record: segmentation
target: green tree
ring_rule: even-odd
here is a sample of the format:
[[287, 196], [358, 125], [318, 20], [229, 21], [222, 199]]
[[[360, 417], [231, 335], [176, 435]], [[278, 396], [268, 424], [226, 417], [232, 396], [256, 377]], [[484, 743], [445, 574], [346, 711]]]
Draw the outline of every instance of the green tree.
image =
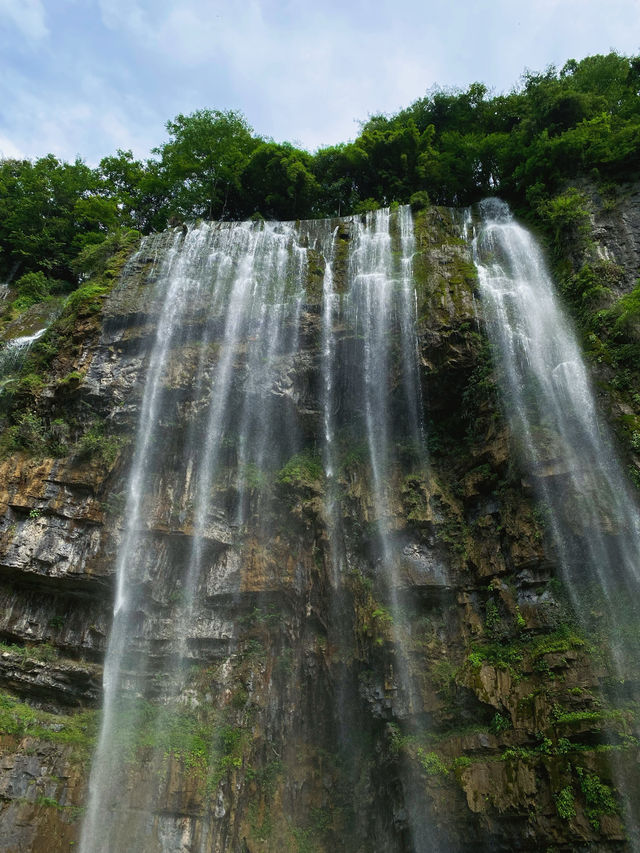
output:
[[242, 174], [257, 143], [244, 117], [239, 112], [204, 109], [187, 116], [180, 114], [166, 125], [171, 140], [152, 150], [160, 157], [157, 173], [158, 188], [165, 193], [165, 201], [160, 213], [167, 218], [173, 215], [183, 218], [203, 217], [211, 219], [231, 217], [237, 207]]
[[78, 159], [72, 164], [62, 162], [51, 154], [33, 162], [26, 160], [5, 160], [0, 162], [0, 266], [4, 276], [20, 273], [43, 271], [48, 277], [74, 283], [75, 279], [71, 266], [72, 259], [85, 245], [102, 240], [117, 222], [117, 206], [113, 199], [98, 197], [99, 179], [95, 172]]
[[142, 231], [147, 231], [152, 227], [157, 227], [155, 220], [164, 201], [166, 193], [159, 175], [157, 162], [151, 161], [146, 164], [139, 160], [135, 159], [132, 152], [118, 149], [115, 155], [107, 156], [100, 161], [98, 172], [100, 179], [100, 193], [104, 197], [115, 201], [120, 225]]
[[314, 215], [319, 192], [319, 186], [311, 169], [312, 157], [305, 151], [298, 149], [287, 143], [281, 144], [271, 141], [260, 144], [253, 152], [243, 173], [243, 189], [249, 213], [257, 212], [279, 219], [308, 218]]

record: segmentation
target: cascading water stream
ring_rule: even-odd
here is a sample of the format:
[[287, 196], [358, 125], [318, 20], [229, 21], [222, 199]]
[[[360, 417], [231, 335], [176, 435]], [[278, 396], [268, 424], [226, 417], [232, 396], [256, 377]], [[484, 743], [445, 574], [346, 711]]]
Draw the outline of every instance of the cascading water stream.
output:
[[[169, 746], [147, 761], [145, 779], [138, 778], [130, 759], [141, 742], [167, 744], [166, 732], [185, 710], [205, 713], [193, 690], [192, 669], [204, 669], [214, 656], [205, 646], [213, 634], [233, 653], [238, 627], [218, 621], [216, 597], [242, 599], [240, 562], [251, 563], [247, 542], [266, 550], [290, 522], [271, 511], [278, 472], [289, 459], [317, 474], [316, 451], [323, 459], [327, 579], [338, 648], [349, 569], [363, 565], [359, 545], [348, 539], [341, 467], [345, 441], [363, 450], [372, 573], [390, 621], [396, 663], [391, 678], [407, 719], [421, 712], [402, 635], [403, 555], [396, 516], [401, 482], [408, 466], [426, 476], [412, 259], [415, 248], [409, 207], [347, 219], [348, 251], [338, 259], [339, 228], [329, 221], [297, 225], [270, 223], [202, 224], [188, 231], [148, 238], [141, 253], [159, 257], [148, 311], [156, 329], [147, 355], [139, 420], [117, 558], [114, 618], [106, 656], [102, 724], [92, 767], [89, 802], [82, 832], [81, 853], [184, 849], [182, 830], [163, 821], [162, 788]], [[413, 850], [439, 849], [421, 797], [406, 790]], [[343, 706], [354, 705], [358, 687], [345, 667], [336, 690], [336, 724], [344, 745], [352, 739], [358, 716], [343, 717]], [[303, 302], [312, 255], [324, 258], [318, 320]], [[214, 850], [215, 822], [208, 811], [196, 819], [189, 850]], [[321, 410], [305, 405], [300, 363], [310, 377], [316, 369]], [[169, 530], [180, 546], [157, 545]], [[254, 612], [261, 612], [260, 591], [255, 592]], [[211, 801], [222, 810], [220, 788]], [[309, 348], [319, 344], [318, 359], [312, 360]], [[234, 553], [225, 564], [227, 547]]]
[[[377, 571], [390, 617], [390, 628], [396, 652], [393, 679], [397, 685], [409, 719], [418, 710], [419, 702], [402, 634], [402, 593], [405, 583], [402, 573], [402, 550], [395, 529], [394, 501], [397, 497], [397, 477], [401, 467], [398, 451], [401, 444], [407, 446], [419, 471], [426, 476], [426, 458], [418, 364], [418, 345], [416, 329], [416, 297], [412, 277], [412, 258], [414, 250], [413, 226], [410, 208], [404, 205], [395, 214], [396, 240], [392, 233], [392, 214], [387, 208], [367, 214], [364, 220], [356, 217], [351, 221], [353, 246], [349, 258], [349, 289], [345, 299], [344, 320], [362, 346], [348, 370], [358, 385], [353, 391], [361, 412], [368, 453], [372, 514], [378, 545]], [[431, 823], [428, 810], [404, 778], [404, 792], [413, 849], [419, 853], [445, 848]], [[394, 404], [404, 416], [398, 421], [391, 418]]]
[[[297, 236], [292, 226], [279, 226], [282, 233], [277, 235], [278, 247], [271, 269], [264, 270], [258, 278], [251, 297], [254, 315], [248, 335], [249, 343], [246, 368], [247, 378], [238, 431], [238, 524], [243, 525], [247, 518], [247, 494], [251, 478], [263, 470], [270, 455], [269, 443], [273, 436], [271, 427], [274, 411], [274, 395], [265, 394], [265, 389], [271, 389], [277, 381], [277, 368], [282, 352], [293, 353], [297, 352], [297, 337], [307, 260], [305, 250], [298, 245]], [[280, 388], [279, 393], [284, 394], [286, 389]]]
[[398, 212], [398, 224], [400, 233], [401, 253], [401, 283], [399, 307], [401, 330], [401, 352], [404, 389], [404, 398], [407, 410], [408, 432], [415, 453], [421, 467], [426, 467], [427, 460], [423, 412], [424, 411], [419, 368], [419, 346], [416, 332], [417, 314], [417, 295], [413, 274], [413, 259], [416, 249], [411, 210], [409, 206], [402, 206]]
[[[178, 252], [179, 236], [175, 234], [159, 277], [158, 291], [162, 306], [147, 372], [131, 472], [129, 478], [125, 516], [126, 520], [118, 553], [113, 623], [105, 659], [103, 683], [103, 708], [100, 733], [92, 764], [87, 808], [79, 847], [85, 853], [110, 850], [111, 844], [110, 835], [114, 821], [111, 788], [121, 778], [122, 752], [114, 746], [118, 730], [117, 710], [123, 682], [127, 675], [125, 668], [129, 645], [136, 635], [136, 614], [138, 591], [136, 587], [135, 559], [143, 523], [144, 494], [149, 485], [150, 464], [162, 397], [162, 378], [171, 344], [179, 326], [179, 318], [184, 306], [188, 283], [184, 271], [187, 259], [198, 254], [203, 230], [190, 234], [190, 251]], [[136, 674], [138, 678], [144, 674], [139, 668]]]
[[[488, 332], [496, 350], [506, 411], [510, 419], [523, 463], [528, 468], [556, 550], [563, 579], [579, 619], [592, 612], [603, 612], [607, 637], [618, 677], [623, 681], [631, 661], [623, 630], [628, 617], [637, 609], [640, 589], [640, 522], [637, 508], [612, 447], [612, 440], [597, 411], [594, 393], [574, 334], [563, 315], [541, 252], [531, 235], [515, 222], [506, 204], [492, 198], [480, 204], [481, 223], [473, 245]], [[637, 792], [626, 791], [625, 779], [617, 779], [619, 790], [626, 801], [627, 823], [634, 850], [640, 849], [637, 821]]]
[[[410, 207], [401, 207], [397, 213], [400, 248], [399, 259], [394, 257], [389, 210], [380, 210], [367, 215], [365, 222], [354, 219], [354, 246], [350, 259], [350, 285], [345, 312], [346, 319], [362, 342], [362, 363], [350, 365], [359, 387], [354, 391], [361, 401], [370, 468], [374, 518], [380, 545], [381, 564], [392, 609], [399, 611], [398, 593], [401, 583], [399, 570], [400, 558], [393, 534], [394, 521], [391, 495], [394, 466], [398, 465], [397, 444], [403, 441], [409, 443], [421, 467], [425, 461], [420, 385], [417, 368], [417, 340], [415, 328], [415, 293], [411, 279], [411, 260], [414, 249]], [[402, 388], [399, 404], [405, 415], [398, 426], [391, 421], [391, 397], [396, 384]]]
[[323, 449], [326, 483], [326, 511], [331, 550], [331, 569], [333, 586], [337, 587], [345, 567], [344, 542], [336, 480], [338, 463], [336, 449], [336, 402], [335, 398], [336, 370], [336, 345], [333, 326], [336, 314], [336, 295], [334, 287], [334, 271], [335, 245], [338, 228], [331, 230], [328, 238], [320, 248], [325, 260], [325, 266], [323, 276], [322, 301], [321, 369], [322, 377]]
[[[146, 648], [143, 622], [154, 605], [153, 594], [144, 591], [145, 535], [157, 520], [153, 495], [164, 466], [174, 467], [172, 490], [176, 503], [182, 505], [191, 544], [178, 586], [173, 619], [163, 628], [169, 655], [165, 662], [160, 694], [165, 707], [189, 700], [185, 680], [192, 655], [191, 638], [197, 631], [203, 574], [211, 568], [206, 561], [211, 531], [227, 511], [212, 494], [230, 444], [236, 442], [241, 463], [263, 464], [266, 453], [264, 434], [273, 435], [274, 425], [269, 422], [273, 375], [261, 383], [255, 373], [263, 360], [274, 362], [296, 346], [296, 334], [283, 331], [298, 324], [304, 263], [294, 230], [289, 226], [242, 223], [237, 225], [201, 225], [185, 235], [175, 233], [157, 277], [155, 296], [158, 315], [156, 333], [147, 369], [125, 513], [126, 522], [118, 552], [114, 617], [105, 663], [104, 700], [101, 730], [93, 762], [87, 812], [83, 826], [81, 846], [83, 853], [144, 848], [153, 811], [154, 786], [138, 793], [137, 817], [126, 811], [127, 736], [131, 741], [142, 724], [158, 729], [166, 724], [167, 714], [158, 714], [154, 724], [144, 699], [149, 690], [150, 649]], [[188, 386], [189, 399], [176, 404], [171, 386], [172, 349], [184, 344], [198, 327], [198, 356], [194, 382]], [[243, 354], [249, 371], [245, 404], [251, 399], [252, 416], [233, 421], [234, 367]], [[179, 423], [181, 409], [201, 412], [190, 424], [183, 445], [173, 449], [162, 442], [163, 420]], [[291, 452], [286, 436], [279, 435], [279, 451]], [[241, 485], [234, 516], [242, 515], [243, 491]], [[126, 720], [121, 702], [129, 695]], [[251, 438], [258, 443], [248, 450]]]
[[24, 362], [31, 346], [46, 332], [46, 328], [43, 328], [30, 335], [22, 336], [8, 340], [0, 352], [0, 390], [4, 386], [6, 379], [17, 372]]

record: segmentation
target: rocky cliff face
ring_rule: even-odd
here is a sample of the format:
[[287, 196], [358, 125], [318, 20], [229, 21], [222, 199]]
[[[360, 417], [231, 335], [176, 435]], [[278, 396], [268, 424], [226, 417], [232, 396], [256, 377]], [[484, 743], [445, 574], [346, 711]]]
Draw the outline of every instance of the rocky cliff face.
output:
[[[371, 527], [375, 511], [360, 449], [345, 445], [338, 476], [350, 569], [333, 590], [324, 475], [313, 461], [321, 428], [322, 260], [310, 257], [296, 358], [279, 364], [277, 412], [291, 412], [299, 425], [298, 448], [284, 449], [265, 515], [260, 500], [265, 486], [256, 470], [247, 494], [249, 523], [240, 531], [223, 511], [209, 523], [206, 540], [207, 566], [189, 639], [188, 701], [170, 724], [142, 726], [124, 754], [128, 767], [120, 850], [137, 827], [137, 807], [149, 796], [155, 805], [145, 829], [147, 850], [276, 851], [408, 851], [429, 843], [442, 850], [625, 850], [628, 845], [614, 779], [622, 773], [640, 790], [637, 748], [637, 678], [615, 684], [602, 649], [582, 631], [558, 578], [542, 512], [517, 462], [495, 384], [495, 371], [484, 332], [472, 258], [454, 213], [432, 208], [417, 214], [415, 259], [420, 372], [431, 466], [417, 471], [408, 448], [393, 470], [394, 536], [404, 544], [394, 616], [375, 569], [380, 557]], [[7, 407], [0, 487], [0, 827], [0, 851], [67, 850], [78, 841], [101, 694], [101, 667], [112, 613], [115, 555], [122, 536], [125, 491], [149, 345], [160, 308], [154, 297], [157, 253], [177, 238], [170, 232], [144, 244], [110, 291], [118, 265], [100, 279], [103, 288], [63, 315], [35, 349]], [[172, 648], [171, 626], [182, 610], [180, 573], [193, 535], [193, 510], [176, 459], [200, 406], [189, 394], [200, 354], [201, 327], [196, 313], [172, 352], [164, 377], [169, 405], [162, 413], [163, 465], [158, 468], [138, 562], [137, 583], [147, 592], [128, 666], [143, 654], [149, 662], [143, 689], [149, 702], [161, 696]], [[621, 288], [629, 290], [639, 251], [637, 195], [600, 213], [594, 234], [625, 275]], [[338, 288], [348, 271], [349, 221], [338, 226], [334, 273]], [[223, 473], [215, 482], [217, 506], [231, 505], [235, 486]], [[233, 362], [239, 385], [247, 378], [241, 349]]]

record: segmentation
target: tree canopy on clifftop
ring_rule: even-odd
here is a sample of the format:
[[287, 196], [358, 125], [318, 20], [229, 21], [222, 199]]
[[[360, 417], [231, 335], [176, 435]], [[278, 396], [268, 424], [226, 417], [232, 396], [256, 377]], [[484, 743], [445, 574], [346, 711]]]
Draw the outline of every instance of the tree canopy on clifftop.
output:
[[313, 218], [358, 213], [375, 206], [416, 201], [462, 206], [490, 194], [499, 194], [517, 208], [543, 214], [572, 179], [587, 178], [597, 183], [625, 180], [637, 174], [640, 162], [640, 57], [624, 57], [614, 52], [566, 62], [560, 71], [552, 67], [541, 73], [525, 72], [520, 85], [508, 94], [491, 95], [482, 83], [473, 83], [465, 90], [434, 89], [397, 114], [370, 116], [354, 141], [310, 152], [257, 136], [240, 112], [204, 109], [167, 122], [168, 140], [156, 147], [147, 161], [136, 160], [131, 152], [119, 150], [92, 169], [80, 160], [66, 164], [50, 154], [34, 161], [14, 159], [0, 160], [0, 278], [18, 280], [27, 273], [42, 273], [50, 290], [74, 289], [78, 282], [74, 261], [87, 246], [101, 242], [117, 229], [158, 230], [173, 222], [196, 219], [241, 219], [253, 216], [282, 219]]

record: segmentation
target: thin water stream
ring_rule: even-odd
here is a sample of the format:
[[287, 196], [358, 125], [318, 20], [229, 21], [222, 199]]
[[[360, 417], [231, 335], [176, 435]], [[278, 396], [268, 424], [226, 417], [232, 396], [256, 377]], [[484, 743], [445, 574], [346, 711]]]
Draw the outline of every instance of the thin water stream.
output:
[[[626, 625], [637, 624], [640, 595], [640, 517], [637, 504], [615, 454], [612, 436], [598, 411], [594, 390], [574, 333], [560, 306], [541, 250], [531, 234], [515, 221], [507, 205], [494, 198], [480, 204], [480, 221], [473, 245], [488, 332], [496, 352], [506, 414], [510, 419], [521, 462], [528, 470], [558, 558], [559, 568], [576, 613], [588, 630], [592, 630], [591, 613], [602, 613], [599, 628], [611, 650], [614, 670], [622, 684], [635, 664]], [[640, 849], [640, 838], [634, 815], [637, 811], [637, 792], [627, 790], [624, 777], [616, 781], [627, 806], [627, 826], [634, 850]]]

